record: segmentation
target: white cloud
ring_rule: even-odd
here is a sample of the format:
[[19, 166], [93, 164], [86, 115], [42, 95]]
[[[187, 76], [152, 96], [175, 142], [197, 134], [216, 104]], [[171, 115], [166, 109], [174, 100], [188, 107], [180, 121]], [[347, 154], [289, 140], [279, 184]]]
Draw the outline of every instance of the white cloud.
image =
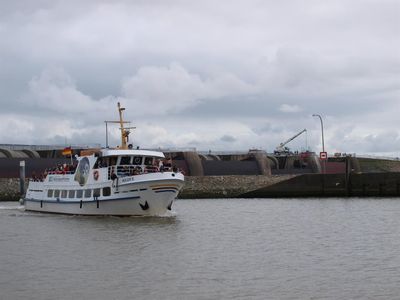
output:
[[204, 100], [211, 100], [231, 96], [239, 96], [257, 91], [254, 87], [244, 82], [232, 74], [225, 73], [221, 74], [217, 74], [204, 79], [197, 74], [191, 73], [177, 63], [173, 63], [166, 67], [159, 67], [149, 66], [140, 68], [136, 75], [124, 79], [122, 83], [122, 94], [135, 108], [139, 112], [149, 115], [165, 115], [168, 113], [180, 111], [188, 107], [193, 106], [198, 102]]
[[281, 104], [279, 108], [280, 111], [286, 113], [295, 113], [303, 111], [301, 110], [303, 109], [299, 106], [297, 105]]
[[[228, 3], [206, 0], [198, 2], [176, 1], [69, 1], [68, 5], [61, 1], [40, 0], [34, 3], [0, 2], [0, 98], [1, 110], [0, 137], [3, 142], [40, 143], [59, 141], [65, 137], [79, 141], [104, 141], [104, 120], [116, 118], [116, 103], [119, 99], [126, 108], [127, 119], [132, 120], [138, 128], [132, 138], [142, 145], [183, 147], [195, 145], [199, 149], [232, 147], [237, 148], [263, 147], [270, 149], [304, 128], [309, 129], [309, 140], [313, 148], [320, 147], [319, 123], [310, 116], [314, 112], [324, 116], [327, 148], [350, 152], [393, 151], [397, 146], [399, 100], [400, 94], [400, 64], [398, 31], [399, 3], [395, 0], [338, 1], [332, 2], [314, 0], [252, 1], [239, 0]], [[118, 143], [118, 131], [113, 127], [109, 133], [113, 143]], [[290, 145], [300, 145], [301, 138]]]
[[22, 101], [37, 108], [41, 109], [54, 111], [61, 114], [64, 113], [69, 113], [85, 111], [88, 112], [93, 108], [93, 100], [88, 96], [78, 91], [75, 84], [69, 75], [62, 69], [55, 68], [43, 70], [40, 76], [35, 76], [29, 83], [29, 87], [28, 94], [26, 94]]

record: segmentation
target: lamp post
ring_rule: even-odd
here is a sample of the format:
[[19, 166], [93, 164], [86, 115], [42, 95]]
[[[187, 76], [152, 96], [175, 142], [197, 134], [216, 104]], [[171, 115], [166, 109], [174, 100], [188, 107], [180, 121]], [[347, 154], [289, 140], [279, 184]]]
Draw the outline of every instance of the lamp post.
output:
[[108, 122], [107, 121], [103, 121], [105, 122], [106, 137], [106, 143], [105, 147], [108, 148]]
[[[317, 114], [313, 114], [312, 116], [314, 117], [318, 117], [320, 120], [321, 125], [322, 141], [322, 151], [325, 155], [324, 137], [324, 132], [323, 121], [321, 115]], [[322, 168], [322, 173], [325, 174], [326, 166], [326, 162], [327, 156], [323, 159]], [[321, 156], [320, 157], [321, 159]]]
[[320, 120], [321, 125], [322, 139], [322, 152], [325, 152], [324, 139], [324, 132], [323, 121], [321, 115], [317, 114], [313, 114], [312, 116], [314, 117], [318, 117]]

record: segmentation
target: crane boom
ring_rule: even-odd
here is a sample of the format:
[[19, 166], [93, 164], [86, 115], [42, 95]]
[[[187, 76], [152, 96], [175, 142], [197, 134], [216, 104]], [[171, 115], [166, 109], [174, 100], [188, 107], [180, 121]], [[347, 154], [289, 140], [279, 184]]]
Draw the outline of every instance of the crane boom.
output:
[[284, 147], [287, 144], [302, 134], [308, 130], [304, 129], [298, 133], [284, 142], [280, 143], [280, 144], [277, 148], [276, 146], [276, 151], [281, 152], [285, 150]]

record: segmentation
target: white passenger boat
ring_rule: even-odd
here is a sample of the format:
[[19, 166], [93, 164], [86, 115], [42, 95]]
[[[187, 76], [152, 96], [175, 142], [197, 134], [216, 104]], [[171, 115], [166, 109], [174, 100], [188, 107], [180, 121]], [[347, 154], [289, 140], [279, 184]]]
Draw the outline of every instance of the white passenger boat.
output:
[[166, 159], [162, 152], [146, 150], [132, 149], [127, 145], [129, 132], [124, 126], [122, 115], [123, 109], [118, 102], [118, 107], [120, 118], [121, 134], [121, 146], [116, 149], [98, 149], [84, 151], [80, 156], [76, 156], [77, 162], [76, 169], [67, 171], [63, 170], [49, 172], [42, 182], [30, 180], [24, 202], [25, 210], [66, 214], [87, 215], [163, 215], [170, 210], [174, 200], [184, 183], [184, 176], [168, 163], [165, 167], [158, 168], [158, 162]]

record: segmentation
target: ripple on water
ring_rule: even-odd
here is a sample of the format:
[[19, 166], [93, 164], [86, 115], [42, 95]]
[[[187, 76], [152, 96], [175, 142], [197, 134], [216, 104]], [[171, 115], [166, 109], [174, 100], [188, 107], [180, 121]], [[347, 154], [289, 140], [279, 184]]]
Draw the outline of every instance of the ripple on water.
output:
[[400, 293], [398, 278], [400, 271], [400, 201], [393, 199], [208, 199], [202, 200], [178, 200], [173, 208], [177, 211], [168, 217], [103, 217], [73, 216], [27, 212], [14, 203], [0, 204], [0, 288], [5, 299], [69, 299], [74, 298], [107, 299], [275, 299], [396, 299]]

